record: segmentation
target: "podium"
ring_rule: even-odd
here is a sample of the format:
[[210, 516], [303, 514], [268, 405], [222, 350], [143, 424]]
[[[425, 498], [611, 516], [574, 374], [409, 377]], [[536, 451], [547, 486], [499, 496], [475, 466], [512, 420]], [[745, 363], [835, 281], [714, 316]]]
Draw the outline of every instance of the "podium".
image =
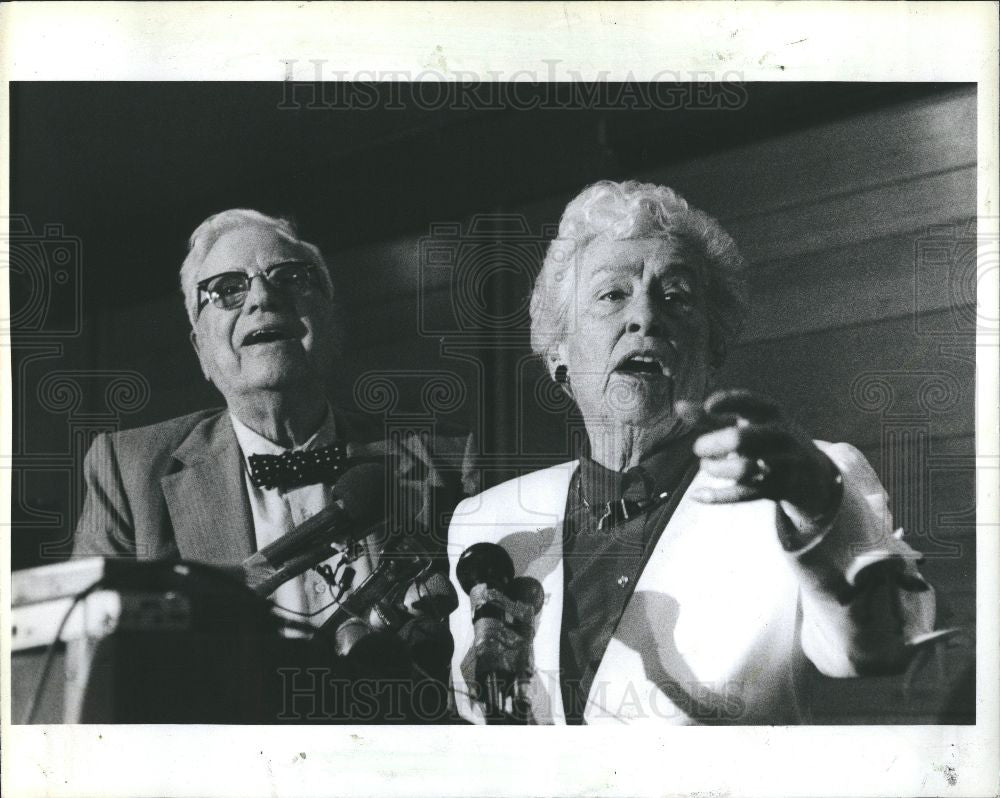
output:
[[16, 572], [12, 575], [12, 723], [275, 723], [284, 721], [282, 678], [300, 668], [339, 673], [344, 665], [322, 645], [307, 639], [291, 639], [280, 634], [280, 624], [269, 604], [249, 591], [235, 575], [219, 569], [184, 563], [123, 561], [88, 558]]
[[422, 640], [418, 637], [404, 641], [392, 635], [371, 634], [344, 657], [337, 656], [334, 636], [315, 629], [289, 637], [288, 622], [274, 614], [272, 604], [252, 592], [243, 582], [242, 573], [191, 563], [87, 558], [16, 572], [12, 575], [12, 723], [406, 724], [459, 722], [449, 707], [446, 679], [414, 667]]

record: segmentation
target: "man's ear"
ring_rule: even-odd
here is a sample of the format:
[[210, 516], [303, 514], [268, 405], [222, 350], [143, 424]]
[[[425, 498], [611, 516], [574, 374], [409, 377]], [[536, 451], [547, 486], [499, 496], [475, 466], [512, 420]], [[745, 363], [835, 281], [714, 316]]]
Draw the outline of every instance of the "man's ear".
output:
[[204, 378], [211, 383], [211, 379], [207, 370], [203, 362], [195, 331], [191, 330], [189, 334], [189, 339], [198, 359]]

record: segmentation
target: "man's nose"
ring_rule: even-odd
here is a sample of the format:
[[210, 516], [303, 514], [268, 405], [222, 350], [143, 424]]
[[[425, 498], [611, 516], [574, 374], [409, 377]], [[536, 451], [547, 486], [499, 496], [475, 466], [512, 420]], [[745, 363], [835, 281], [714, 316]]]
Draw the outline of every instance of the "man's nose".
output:
[[653, 297], [645, 292], [637, 292], [633, 297], [628, 309], [627, 324], [627, 332], [645, 337], [659, 335], [664, 332], [664, 325]]
[[249, 285], [244, 303], [244, 310], [248, 312], [254, 310], [264, 310], [280, 306], [285, 299], [283, 293], [271, 284], [262, 271], [248, 275]]

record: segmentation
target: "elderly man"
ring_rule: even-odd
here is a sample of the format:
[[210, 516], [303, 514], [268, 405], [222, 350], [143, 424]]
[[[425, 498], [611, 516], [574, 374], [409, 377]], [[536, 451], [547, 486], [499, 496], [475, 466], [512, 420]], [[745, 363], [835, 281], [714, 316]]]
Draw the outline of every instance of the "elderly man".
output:
[[[178, 558], [221, 566], [237, 566], [254, 552], [274, 542], [335, 501], [334, 488], [344, 456], [386, 454], [380, 424], [332, 409], [327, 397], [340, 358], [339, 321], [332, 280], [318, 248], [299, 239], [290, 223], [251, 210], [233, 209], [210, 217], [191, 234], [189, 253], [181, 269], [181, 286], [192, 329], [190, 336], [203, 373], [225, 398], [226, 409], [200, 412], [147, 427], [96, 437], [86, 460], [87, 499], [77, 529], [74, 554], [149, 560]], [[394, 518], [382, 531], [402, 528], [420, 535], [426, 551], [443, 550], [442, 518], [460, 497], [468, 439], [440, 437], [427, 448], [424, 441], [406, 441], [394, 449], [397, 483], [414, 513], [412, 518]], [[376, 567], [385, 536], [364, 537], [361, 544], [280, 585], [274, 595], [275, 604], [318, 625], [332, 614], [338, 603]]]
[[[631, 182], [590, 185], [567, 206], [536, 283], [531, 305], [533, 348], [582, 413], [590, 445], [579, 460], [514, 479], [459, 504], [449, 530], [449, 549], [455, 581], [476, 594], [450, 618], [455, 644], [452, 673], [456, 704], [467, 719], [481, 722], [517, 710], [529, 722], [793, 723], [808, 719], [799, 685], [809, 661], [824, 674], [842, 677], [900, 669], [917, 643], [933, 638], [934, 593], [916, 571], [917, 555], [893, 528], [884, 491], [868, 463], [853, 446], [815, 442], [792, 425], [772, 402], [742, 391], [709, 392], [745, 309], [743, 262], [732, 240], [717, 223], [665, 187]], [[543, 591], [531, 626], [524, 626], [523, 604], [496, 595], [513, 576], [538, 580]], [[471, 544], [497, 544], [508, 553], [470, 581]], [[501, 616], [523, 621], [497, 630]], [[527, 639], [527, 657], [510, 653]]]

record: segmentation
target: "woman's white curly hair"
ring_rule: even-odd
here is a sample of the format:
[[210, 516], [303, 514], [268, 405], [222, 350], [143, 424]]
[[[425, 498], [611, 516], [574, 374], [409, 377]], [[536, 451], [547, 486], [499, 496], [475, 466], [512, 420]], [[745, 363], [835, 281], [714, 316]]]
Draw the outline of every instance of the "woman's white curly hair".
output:
[[532, 293], [530, 304], [532, 349], [553, 371], [556, 348], [566, 336], [575, 294], [578, 257], [594, 239], [617, 240], [645, 237], [678, 240], [694, 252], [708, 291], [708, 304], [714, 339], [723, 352], [734, 340], [745, 318], [748, 304], [743, 259], [734, 242], [714, 218], [689, 206], [686, 200], [667, 187], [630, 180], [625, 182], [601, 181], [588, 186], [568, 204], [561, 218], [557, 236], [550, 244]]
[[272, 217], [252, 209], [229, 209], [210, 216], [198, 226], [189, 238], [189, 251], [180, 270], [181, 289], [190, 323], [194, 327], [198, 314], [196, 280], [198, 268], [203, 262], [216, 242], [228, 232], [249, 227], [268, 228], [273, 230], [281, 237], [302, 247], [319, 269], [320, 278], [328, 297], [332, 298], [334, 294], [333, 285], [327, 265], [319, 249], [315, 246], [299, 238], [295, 226], [290, 220]]

